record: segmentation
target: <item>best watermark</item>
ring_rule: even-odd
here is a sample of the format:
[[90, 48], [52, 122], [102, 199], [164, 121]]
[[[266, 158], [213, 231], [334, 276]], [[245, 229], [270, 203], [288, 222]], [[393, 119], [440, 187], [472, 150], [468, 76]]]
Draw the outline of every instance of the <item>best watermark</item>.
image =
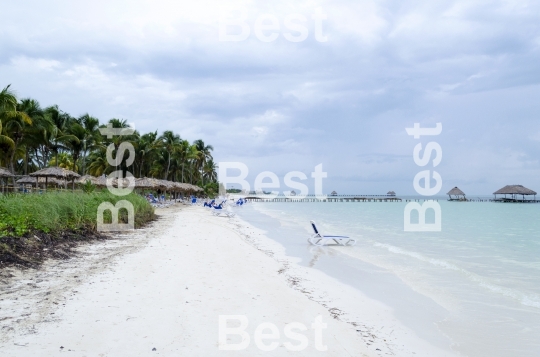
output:
[[[289, 14], [281, 19], [277, 16], [273, 14], [261, 14], [254, 22], [253, 27], [253, 31], [257, 39], [263, 42], [273, 42], [279, 38], [281, 33], [287, 41], [294, 42], [304, 42], [309, 36], [308, 18], [301, 14]], [[219, 24], [219, 41], [226, 42], [240, 42], [248, 39], [251, 34], [251, 27], [247, 20], [247, 15], [243, 14], [242, 16], [234, 18], [230, 17], [221, 17]], [[313, 21], [314, 35], [315, 40], [319, 42], [328, 42], [328, 37], [324, 35], [323, 26], [323, 21], [328, 19], [319, 7], [310, 17]], [[286, 31], [282, 31], [282, 23], [285, 30]]]
[[[97, 231], [120, 231], [133, 230], [135, 218], [134, 209], [132, 203], [126, 200], [120, 200], [114, 205], [110, 202], [103, 202], [98, 206], [97, 217]], [[121, 142], [117, 150], [115, 144], [111, 143], [106, 150], [106, 157], [108, 164], [117, 168], [119, 167], [126, 151], [128, 152], [128, 157], [126, 161], [126, 166], [128, 167], [133, 164], [135, 157], [135, 150], [133, 146], [130, 142]], [[107, 187], [110, 192], [117, 196], [124, 196], [130, 194], [135, 187], [135, 180], [133, 176], [130, 172], [126, 172], [126, 178], [129, 184], [124, 188], [123, 175], [122, 170], [116, 170], [107, 177]], [[132, 135], [136, 131], [132, 128], [113, 128], [111, 123], [105, 128], [100, 128], [100, 133], [107, 136], [108, 140], [116, 136]], [[119, 210], [124, 209], [127, 211], [128, 223], [119, 223]], [[104, 213], [107, 209], [111, 212], [112, 219], [112, 223], [104, 223]], [[113, 187], [112, 182], [114, 178], [118, 179], [117, 188]], [[113, 153], [116, 149], [116, 157], [113, 157]]]
[[[297, 322], [292, 322], [285, 325], [283, 329], [283, 334], [287, 340], [282, 342], [280, 331], [275, 324], [269, 322], [265, 322], [258, 325], [253, 332], [253, 340], [256, 346], [261, 350], [266, 352], [275, 350], [282, 343], [287, 350], [292, 351], [301, 351], [306, 349], [309, 345], [309, 338], [303, 332], [309, 330], [304, 324]], [[218, 342], [219, 350], [239, 351], [247, 349], [252, 341], [250, 335], [246, 330], [248, 326], [249, 322], [247, 317], [243, 315], [219, 315], [219, 327]], [[327, 324], [322, 322], [322, 316], [317, 316], [311, 325], [313, 332], [313, 341], [315, 349], [319, 351], [326, 351], [327, 347], [322, 341], [323, 329], [327, 328]], [[237, 336], [238, 343], [232, 343], [228, 341], [229, 336]], [[240, 324], [236, 327], [229, 327], [229, 321], [235, 321]]]
[[[404, 231], [441, 231], [442, 223], [442, 217], [441, 208], [438, 202], [434, 201], [426, 201], [421, 205], [416, 202], [409, 203], [405, 206], [404, 213]], [[422, 170], [416, 174], [413, 180], [413, 186], [416, 192], [423, 196], [432, 196], [437, 194], [442, 188], [442, 179], [440, 174], [434, 170]], [[435, 153], [432, 163], [433, 168], [437, 167], [440, 163], [442, 159], [442, 148], [438, 143], [431, 141], [423, 148], [422, 143], [418, 143], [414, 148], [413, 153], [414, 162], [420, 167], [424, 167], [429, 164], [433, 153]], [[413, 128], [406, 128], [407, 134], [414, 137], [414, 139], [419, 139], [423, 136], [436, 136], [441, 134], [442, 130], [442, 123], [436, 123], [436, 128], [421, 128], [419, 123], [415, 123]], [[435, 219], [434, 223], [426, 223], [426, 214], [428, 209], [434, 210], [435, 215]], [[419, 219], [418, 223], [411, 223], [411, 214], [413, 210], [417, 211]], [[431, 179], [435, 180], [435, 186], [431, 187]], [[420, 185], [423, 179], [424, 185]], [[420, 156], [423, 149], [424, 151], [421, 157]]]
[[[251, 190], [251, 186], [246, 180], [249, 173], [249, 169], [244, 163], [238, 162], [220, 162], [219, 167], [218, 176], [219, 182], [223, 184], [226, 189], [228, 184], [240, 184], [243, 191], [249, 193]], [[294, 198], [299, 199], [305, 198], [309, 192], [308, 187], [304, 184], [292, 179], [307, 180], [307, 175], [300, 171], [290, 171], [284, 177], [284, 182], [286, 186], [292, 189], [297, 189], [301, 193], [295, 193]], [[280, 181], [277, 175], [270, 171], [265, 171], [258, 174], [255, 179], [254, 188], [256, 193], [263, 193], [265, 189], [277, 189], [281, 186]], [[327, 198], [323, 193], [323, 179], [327, 177], [327, 173], [323, 171], [322, 164], [318, 164], [310, 175], [314, 180], [315, 199], [323, 200]], [[279, 195], [279, 191], [273, 191], [264, 194], [264, 199], [271, 199], [275, 198]], [[240, 171], [240, 175], [236, 176], [229, 176], [228, 170], [235, 169]], [[291, 191], [285, 191], [284, 194], [287, 197], [292, 197]]]

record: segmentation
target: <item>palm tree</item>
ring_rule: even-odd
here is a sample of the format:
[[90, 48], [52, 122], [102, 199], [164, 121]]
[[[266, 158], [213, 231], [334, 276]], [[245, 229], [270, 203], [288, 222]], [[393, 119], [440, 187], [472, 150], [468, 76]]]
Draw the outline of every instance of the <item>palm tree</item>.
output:
[[84, 127], [75, 120], [68, 125], [67, 132], [71, 137], [65, 141], [66, 145], [71, 151], [73, 160], [76, 165], [81, 153], [85, 148], [85, 142], [84, 142], [87, 133]]
[[84, 129], [85, 133], [83, 137], [83, 154], [82, 165], [83, 169], [82, 174], [85, 175], [86, 167], [86, 156], [88, 150], [93, 150], [100, 143], [101, 139], [101, 135], [99, 131], [99, 119], [92, 117], [88, 114], [84, 114], [84, 115], [78, 118], [77, 121]]
[[165, 172], [164, 179], [168, 179], [171, 161], [172, 155], [179, 149], [181, 142], [180, 136], [175, 134], [171, 131], [166, 131], [161, 135], [160, 139], [162, 142], [166, 152], [167, 160], [167, 167]]
[[[181, 181], [186, 183], [184, 174], [187, 168], [191, 175], [192, 172], [190, 166], [194, 159], [198, 157], [198, 152], [195, 145], [190, 145], [187, 140], [182, 140], [176, 153], [178, 155], [177, 160], [178, 160], [178, 164], [181, 168]], [[192, 182], [192, 180], [189, 181]], [[191, 177], [192, 179], [192, 174]]]
[[[14, 145], [10, 148], [8, 160], [11, 171], [15, 173], [15, 158], [16, 154], [21, 154], [22, 152], [20, 145], [26, 135], [28, 127], [32, 125], [32, 118], [24, 111], [20, 111], [21, 105], [17, 104], [14, 109], [12, 105], [12, 100], [14, 97], [13, 93], [9, 92], [9, 86], [5, 88], [4, 99], [4, 103], [8, 104], [7, 110], [3, 109], [0, 113], [0, 119], [3, 123], [3, 128], [5, 135], [9, 137], [13, 142]], [[30, 112], [35, 114], [33, 108], [31, 108], [35, 103], [24, 102], [28, 107], [23, 107], [22, 109], [28, 109]], [[15, 181], [13, 178], [13, 183], [15, 186]]]
[[203, 170], [204, 173], [203, 178], [206, 177], [209, 181], [210, 182], [216, 182], [217, 180], [217, 169], [218, 167], [214, 162], [212, 158], [205, 163]]
[[208, 160], [212, 159], [211, 151], [213, 151], [213, 146], [209, 145], [205, 145], [204, 141], [200, 139], [194, 141], [194, 144], [198, 153], [198, 157], [196, 158], [197, 170], [201, 173], [202, 183], [204, 186], [204, 176], [203, 169], [206, 162]]
[[90, 163], [88, 167], [88, 173], [94, 176], [100, 176], [107, 173], [111, 171], [111, 168], [107, 161], [106, 156], [106, 146], [101, 145], [89, 155], [89, 159]]
[[73, 171], [77, 171], [77, 166], [74, 161], [72, 156], [69, 154], [65, 152], [64, 152], [53, 158], [49, 164], [49, 166], [55, 166], [68, 169]]
[[[151, 160], [152, 156], [156, 154], [155, 153], [161, 146], [161, 142], [158, 137], [157, 131], [149, 133], [140, 136], [135, 146], [136, 152], [136, 158], [138, 158], [139, 172], [139, 177], [143, 177], [143, 169], [146, 163]], [[144, 171], [146, 172], [146, 176], [148, 176], [148, 171]]]
[[52, 106], [48, 107], [44, 110], [45, 116], [49, 117], [55, 128], [51, 133], [50, 144], [49, 142], [50, 148], [55, 155], [56, 159], [55, 161], [58, 162], [57, 156], [58, 156], [61, 147], [58, 143], [63, 141], [60, 139], [65, 131], [67, 124], [69, 120], [69, 116], [61, 112], [57, 105]]
[[[21, 151], [23, 153], [24, 163], [24, 174], [28, 174], [28, 165], [35, 167], [36, 161], [39, 165], [40, 159], [47, 163], [49, 148], [44, 148], [50, 144], [49, 140], [52, 134], [56, 132], [55, 126], [51, 119], [41, 107], [37, 100], [28, 98], [22, 99], [18, 106], [18, 111], [24, 113], [32, 119], [32, 126], [27, 126], [23, 136], [20, 141]], [[38, 152], [45, 153], [45, 158], [39, 156]]]
[[[196, 140], [191, 144], [172, 131], [165, 131], [159, 136], [157, 131], [144, 134], [136, 132], [128, 136], [124, 135], [108, 139], [99, 134], [100, 121], [87, 113], [75, 119], [55, 105], [42, 109], [38, 101], [29, 98], [18, 101], [8, 84], [0, 93], [0, 165], [8, 166], [13, 173], [25, 173], [51, 165], [69, 168], [86, 174], [87, 168], [89, 173], [97, 176], [120, 169], [127, 170], [124, 158], [118, 158], [122, 164], [115, 168], [109, 165], [106, 154], [107, 148], [112, 144], [117, 151], [121, 142], [130, 141], [135, 148], [136, 155], [131, 171], [138, 170], [139, 177], [143, 176], [162, 177], [166, 179], [186, 181], [186, 174], [190, 177], [190, 182], [202, 182], [203, 186], [212, 188], [216, 181], [216, 165], [212, 158], [213, 146], [204, 144], [203, 140]], [[115, 128], [129, 128], [126, 120], [114, 118], [108, 121]]]
[[0, 93], [0, 148], [3, 150], [0, 150], [0, 166], [4, 165], [8, 167], [8, 153], [15, 149], [15, 142], [4, 131], [4, 126], [1, 121], [5, 121], [10, 116], [12, 112], [16, 111], [17, 100], [15, 94], [9, 89], [11, 85], [7, 85]]
[[15, 94], [9, 89], [11, 85], [7, 85], [0, 93], [0, 111], [16, 111], [17, 101]]

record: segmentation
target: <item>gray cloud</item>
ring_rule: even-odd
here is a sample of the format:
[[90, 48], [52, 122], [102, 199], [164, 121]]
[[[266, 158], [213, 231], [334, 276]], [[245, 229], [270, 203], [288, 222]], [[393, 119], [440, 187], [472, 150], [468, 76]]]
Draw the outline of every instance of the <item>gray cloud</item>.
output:
[[[425, 125], [443, 122], [443, 134], [435, 139], [443, 146], [444, 157], [439, 169], [447, 188], [460, 184], [466, 192], [489, 193], [504, 184], [519, 183], [538, 189], [540, 130], [538, 97], [540, 36], [538, 25], [540, 5], [532, 1], [456, 1], [428, 2], [323, 1], [293, 5], [286, 1], [248, 5], [240, 1], [160, 2], [99, 1], [89, 4], [60, 1], [46, 4], [34, 0], [3, 5], [6, 13], [12, 14], [0, 23], [0, 77], [6, 84], [11, 83], [20, 96], [37, 97], [45, 106], [55, 103], [75, 116], [87, 112], [106, 120], [112, 117], [126, 118], [143, 131], [172, 129], [191, 140], [201, 137], [215, 146], [217, 160], [246, 162], [254, 174], [268, 169], [282, 175], [291, 169], [309, 172], [321, 161], [329, 174], [327, 187], [342, 192], [384, 193], [390, 189], [406, 194], [413, 194], [412, 179], [420, 169], [412, 161], [412, 150], [417, 141], [407, 136], [404, 129], [419, 121]], [[282, 20], [286, 14], [297, 12], [309, 17], [319, 5], [328, 16], [324, 29], [330, 40], [321, 44], [313, 38], [313, 22], [309, 19], [310, 37], [303, 43], [290, 43], [281, 36], [275, 43], [260, 42], [253, 36], [241, 43], [218, 42], [218, 18], [233, 9], [246, 9], [251, 26], [259, 13], [270, 12]]]

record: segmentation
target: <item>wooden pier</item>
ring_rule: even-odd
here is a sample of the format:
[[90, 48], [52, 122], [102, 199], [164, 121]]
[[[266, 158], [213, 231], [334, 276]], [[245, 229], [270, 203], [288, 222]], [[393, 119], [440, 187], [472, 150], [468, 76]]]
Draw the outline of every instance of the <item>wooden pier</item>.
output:
[[246, 196], [247, 200], [255, 202], [286, 202], [290, 203], [303, 202], [382, 202], [408, 202], [443, 201], [451, 201], [457, 204], [461, 202], [497, 202], [520, 203], [540, 203], [540, 200], [520, 200], [502, 199], [476, 198], [468, 198], [465, 200], [460, 200], [444, 199], [440, 197], [436, 198], [402, 198], [384, 195], [338, 195], [334, 196], [318, 197], [314, 195], [309, 195], [305, 197], [285, 196], [278, 196], [274, 198], [263, 197], [266, 195]]

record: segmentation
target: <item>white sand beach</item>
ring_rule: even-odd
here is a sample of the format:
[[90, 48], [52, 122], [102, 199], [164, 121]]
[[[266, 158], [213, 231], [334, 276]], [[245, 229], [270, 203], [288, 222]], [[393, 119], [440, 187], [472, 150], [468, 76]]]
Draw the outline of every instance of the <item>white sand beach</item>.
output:
[[[0, 280], [0, 348], [2, 356], [54, 356], [66, 353], [71, 356], [264, 356], [312, 356], [317, 354], [332, 356], [450, 356], [454, 354], [429, 345], [394, 318], [390, 309], [316, 270], [300, 266], [285, 256], [283, 248], [246, 223], [237, 218], [214, 217], [202, 207], [177, 206], [158, 211], [160, 219], [144, 229], [106, 241], [78, 247], [78, 256], [64, 261], [47, 261], [40, 270], [4, 271]], [[250, 335], [250, 344], [246, 349], [235, 351], [223, 350], [224, 344], [219, 343], [219, 315], [243, 315], [250, 321], [245, 331]], [[266, 322], [275, 324], [279, 331], [279, 338], [263, 340], [266, 346], [275, 341], [280, 345], [271, 352], [262, 351], [254, 342], [256, 326]], [[288, 351], [287, 346], [300, 345], [299, 341], [285, 337], [284, 330], [286, 325], [295, 322], [307, 326], [307, 331], [293, 330], [307, 337], [308, 346], [300, 351]], [[317, 346], [312, 324], [318, 316], [327, 327], [322, 330], [322, 339]], [[229, 335], [228, 344], [240, 343], [240, 336]], [[320, 351], [322, 342], [328, 351]]]

